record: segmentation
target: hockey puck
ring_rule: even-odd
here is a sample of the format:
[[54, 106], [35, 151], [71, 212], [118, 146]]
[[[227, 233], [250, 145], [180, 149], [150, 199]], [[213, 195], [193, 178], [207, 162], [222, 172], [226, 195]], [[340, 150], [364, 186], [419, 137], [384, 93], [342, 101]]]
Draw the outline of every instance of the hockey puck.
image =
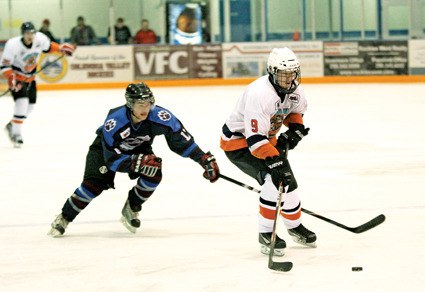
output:
[[361, 271], [364, 269], [361, 267], [352, 267], [352, 271]]

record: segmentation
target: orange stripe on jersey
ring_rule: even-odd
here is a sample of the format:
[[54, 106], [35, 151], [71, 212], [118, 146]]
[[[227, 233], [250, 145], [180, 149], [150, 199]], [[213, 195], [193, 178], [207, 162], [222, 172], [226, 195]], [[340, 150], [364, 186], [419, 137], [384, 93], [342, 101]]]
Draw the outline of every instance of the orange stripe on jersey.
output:
[[272, 157], [280, 155], [279, 154], [278, 150], [270, 143], [267, 143], [263, 145], [251, 152], [253, 156], [258, 157], [256, 158], [264, 159], [268, 157]]
[[277, 210], [271, 210], [264, 207], [260, 206], [260, 210], [259, 212], [261, 216], [265, 218], [270, 220], [274, 220], [275, 215], [276, 211]]
[[247, 142], [245, 138], [239, 139], [235, 139], [226, 141], [221, 138], [220, 143], [220, 147], [225, 151], [233, 151], [238, 150], [243, 148], [247, 148], [248, 146]]
[[281, 211], [281, 215], [286, 219], [291, 220], [296, 220], [300, 218], [301, 216], [301, 208], [297, 213], [291, 214], [286, 214], [282, 212]]
[[303, 118], [301, 114], [297, 113], [291, 113], [284, 119], [283, 123], [287, 128], [290, 123], [294, 123], [303, 124]]
[[55, 52], [59, 52], [60, 50], [59, 44], [55, 42], [51, 42], [51, 46], [49, 51], [48, 52], [50, 53]]
[[12, 73], [13, 75], [13, 70], [11, 69], [7, 69], [9, 70], [5, 70], [3, 73], [3, 75], [7, 80]]

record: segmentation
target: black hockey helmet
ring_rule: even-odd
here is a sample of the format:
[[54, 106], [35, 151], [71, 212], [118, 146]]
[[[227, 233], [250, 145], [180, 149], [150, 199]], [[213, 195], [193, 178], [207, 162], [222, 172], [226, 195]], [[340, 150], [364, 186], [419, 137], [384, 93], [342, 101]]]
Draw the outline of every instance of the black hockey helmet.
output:
[[22, 23], [21, 28], [21, 32], [22, 36], [25, 32], [30, 32], [35, 33], [36, 31], [35, 27], [32, 22], [24, 22], [25, 23]]
[[131, 109], [132, 109], [135, 103], [143, 103], [148, 102], [152, 105], [154, 105], [155, 101], [154, 95], [153, 94], [149, 87], [143, 82], [136, 84], [132, 83], [127, 86], [125, 94], [126, 102], [127, 107]]

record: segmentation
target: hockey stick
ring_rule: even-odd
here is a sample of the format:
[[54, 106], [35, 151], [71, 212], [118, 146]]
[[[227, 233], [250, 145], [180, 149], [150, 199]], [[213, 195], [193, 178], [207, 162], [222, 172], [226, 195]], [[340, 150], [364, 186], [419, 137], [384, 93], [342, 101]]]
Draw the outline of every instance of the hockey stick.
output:
[[331, 219], [325, 217], [309, 210], [302, 208], [302, 211], [305, 213], [320, 219], [344, 229], [354, 233], [362, 233], [371, 229], [379, 225], [384, 222], [386, 218], [384, 214], [381, 214], [367, 222], [359, 226], [355, 227], [349, 227], [342, 224]]
[[278, 271], [287, 272], [291, 270], [293, 266], [293, 262], [274, 262], [273, 260], [273, 256], [275, 248], [276, 240], [276, 230], [278, 218], [278, 216], [280, 212], [281, 203], [284, 190], [282, 183], [281, 184], [280, 182], [278, 199], [276, 204], [276, 208], [274, 220], [272, 233], [270, 246], [269, 257], [268, 265], [269, 269], [275, 270]]
[[[279, 190], [278, 199], [276, 203], [275, 217], [274, 218], [272, 233], [270, 246], [269, 255], [268, 265], [269, 269], [275, 270], [278, 271], [287, 272], [291, 270], [293, 266], [293, 263], [288, 261], [284, 262], [274, 262], [273, 259], [276, 241], [276, 232], [278, 219], [280, 212], [281, 207], [281, 203], [284, 191], [286, 192], [286, 190], [284, 190], [282, 180], [279, 185]], [[285, 158], [287, 158], [288, 150], [288, 145], [286, 145]]]
[[[41, 68], [32, 74], [23, 81], [24, 83], [30, 79], [35, 75], [39, 73], [48, 67], [55, 63], [59, 60], [63, 58], [65, 56], [63, 53], [62, 55], [55, 59], [53, 61], [46, 64]], [[1, 97], [7, 94], [11, 91], [10, 87], [7, 91], [3, 92], [0, 96]]]
[[[302, 212], [303, 212], [317, 218], [325, 221], [329, 223], [351, 232], [356, 233], [362, 233], [371, 229], [379, 225], [384, 222], [386, 218], [384, 214], [381, 214], [365, 223], [356, 227], [349, 227], [345, 225], [323, 216], [316, 213], [312, 211], [302, 208]], [[220, 174], [219, 176], [224, 179], [228, 181], [250, 190], [259, 193], [261, 191], [252, 187], [227, 176]]]

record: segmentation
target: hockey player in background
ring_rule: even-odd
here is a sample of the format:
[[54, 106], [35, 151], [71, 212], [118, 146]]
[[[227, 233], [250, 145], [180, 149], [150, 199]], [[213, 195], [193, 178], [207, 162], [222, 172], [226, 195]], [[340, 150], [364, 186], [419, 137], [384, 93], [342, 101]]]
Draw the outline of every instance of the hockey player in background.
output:
[[214, 157], [210, 152], [204, 153], [196, 143], [191, 135], [182, 124], [170, 111], [155, 104], [155, 98], [149, 87], [144, 83], [128, 85], [125, 92], [126, 104], [117, 108], [111, 109], [102, 126], [97, 129], [97, 136], [88, 151], [83, 182], [66, 201], [62, 209], [62, 213], [55, 219], [48, 234], [54, 237], [63, 235], [67, 227], [88, 204], [105, 190], [114, 187], [114, 180], [116, 172], [128, 173], [130, 179], [137, 179], [136, 185], [129, 191], [127, 199], [122, 210], [121, 222], [130, 232], [135, 233], [140, 224], [138, 216], [143, 204], [153, 193], [162, 179], [162, 160], [153, 153], [152, 144], [155, 137], [163, 134], [170, 149], [183, 157], [188, 157], [201, 165], [204, 170], [203, 176], [211, 182], [215, 182], [219, 176], [219, 169]]
[[[273, 49], [268, 58], [267, 67], [268, 74], [259, 78], [250, 84], [239, 99], [232, 113], [225, 123], [222, 129], [221, 146], [229, 160], [245, 173], [257, 180], [262, 186], [259, 201], [259, 241], [262, 253], [269, 254], [271, 238], [278, 194], [278, 187], [281, 182], [288, 190], [283, 195], [281, 214], [288, 232], [297, 243], [312, 247], [316, 246], [316, 235], [301, 224], [301, 205], [297, 190], [297, 183], [284, 152], [287, 144], [289, 149], [293, 149], [304, 136], [308, 134], [309, 129], [303, 125], [303, 115], [307, 108], [307, 102], [303, 90], [300, 85], [301, 79], [300, 66], [296, 55], [287, 47]], [[283, 256], [286, 242], [277, 236], [274, 255]], [[288, 127], [287, 131], [276, 137], [282, 125]]]
[[15, 102], [13, 116], [10, 122], [6, 125], [5, 129], [15, 147], [21, 147], [23, 143], [22, 134], [22, 125], [25, 120], [32, 111], [37, 99], [37, 90], [36, 86], [35, 75], [39, 58], [42, 53], [60, 52], [68, 56], [72, 55], [74, 51], [74, 47], [66, 43], [60, 45], [55, 42], [51, 42], [47, 36], [40, 32], [36, 32], [34, 25], [30, 22], [26, 22], [21, 25], [21, 35], [10, 39], [6, 42], [0, 63], [0, 68], [4, 77], [8, 80], [9, 88]]

